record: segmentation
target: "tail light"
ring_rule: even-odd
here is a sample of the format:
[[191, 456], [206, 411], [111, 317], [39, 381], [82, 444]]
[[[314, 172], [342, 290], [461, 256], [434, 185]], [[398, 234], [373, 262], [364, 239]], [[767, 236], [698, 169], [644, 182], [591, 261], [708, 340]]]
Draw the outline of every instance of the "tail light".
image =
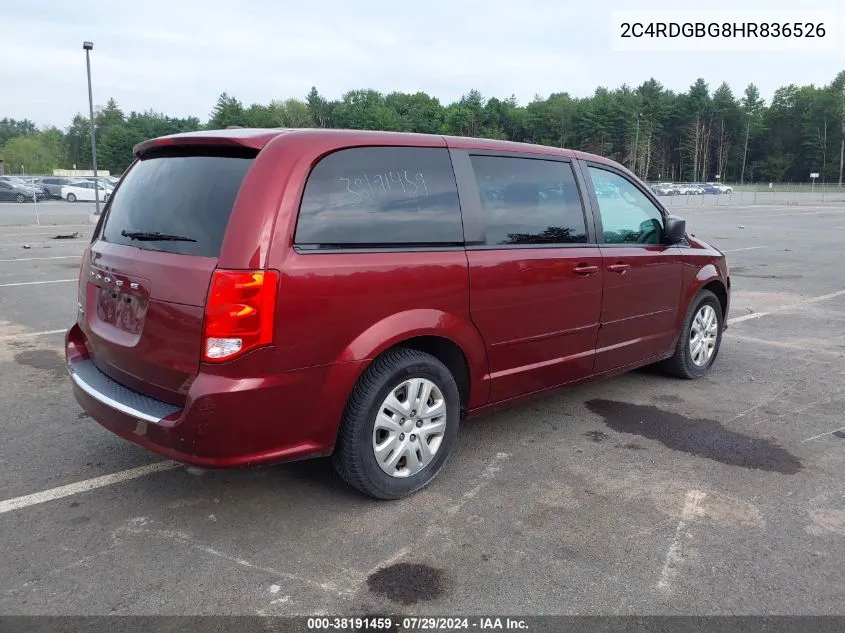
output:
[[207, 362], [220, 362], [230, 360], [252, 349], [270, 344], [273, 336], [275, 302], [278, 283], [278, 271], [242, 271], [218, 269], [214, 272], [206, 305], [205, 315], [203, 360]]

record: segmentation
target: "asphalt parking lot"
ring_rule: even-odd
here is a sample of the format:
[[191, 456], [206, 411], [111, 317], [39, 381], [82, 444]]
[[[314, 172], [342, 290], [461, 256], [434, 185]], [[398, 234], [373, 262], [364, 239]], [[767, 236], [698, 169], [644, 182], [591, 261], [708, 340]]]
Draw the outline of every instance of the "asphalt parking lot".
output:
[[[328, 613], [481, 614], [842, 614], [845, 582], [845, 204], [684, 208], [690, 231], [727, 251], [732, 271], [733, 294], [729, 326], [715, 370], [706, 379], [685, 382], [645, 370], [568, 391], [463, 424], [457, 454], [429, 488], [403, 501], [384, 503], [362, 497], [339, 482], [327, 460], [195, 476], [107, 432], [81, 412], [71, 395], [62, 352], [62, 333], [75, 319], [77, 264], [90, 230], [83, 208], [61, 226], [2, 226], [0, 235], [0, 530], [4, 536], [0, 562], [0, 612], [7, 614], [303, 614]], [[52, 492], [64, 485], [73, 494], [50, 500]], [[52, 239], [69, 231], [80, 231], [79, 239]]]

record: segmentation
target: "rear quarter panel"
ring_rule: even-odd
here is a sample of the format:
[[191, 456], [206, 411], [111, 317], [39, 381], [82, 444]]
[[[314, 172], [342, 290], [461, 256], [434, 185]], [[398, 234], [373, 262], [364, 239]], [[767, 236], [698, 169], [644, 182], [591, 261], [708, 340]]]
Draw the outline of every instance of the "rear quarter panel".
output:
[[[272, 228], [263, 220], [244, 218], [242, 224], [250, 231], [267, 231], [268, 239], [250, 259], [281, 272], [274, 339], [275, 366], [280, 370], [335, 364], [332, 380], [344, 382], [332, 388], [335, 396], [343, 394], [338, 420], [347, 396], [370, 360], [390, 347], [413, 337], [431, 335], [446, 338], [461, 348], [469, 364], [471, 391], [470, 408], [487, 403], [487, 365], [484, 344], [470, 319], [468, 264], [464, 249], [389, 252], [379, 251], [299, 252], [292, 245], [300, 202], [310, 170], [327, 154], [343, 148], [367, 146], [446, 147], [442, 137], [420, 135], [384, 136], [364, 132], [313, 131], [289, 133], [271, 142], [255, 163], [265, 177], [272, 176], [275, 198], [268, 191], [259, 202], [277, 211]], [[355, 370], [341, 370], [348, 363]], [[234, 242], [231, 261], [236, 261]]]

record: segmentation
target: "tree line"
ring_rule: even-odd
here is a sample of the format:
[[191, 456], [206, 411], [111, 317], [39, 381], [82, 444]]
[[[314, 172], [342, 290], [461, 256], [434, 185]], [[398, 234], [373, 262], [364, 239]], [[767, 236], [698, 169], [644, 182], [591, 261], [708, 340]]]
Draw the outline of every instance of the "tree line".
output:
[[[205, 122], [196, 117], [175, 118], [154, 111], [125, 113], [113, 98], [96, 110], [95, 120], [98, 166], [120, 174], [132, 161], [132, 146], [145, 139], [166, 134], [239, 125], [247, 127], [318, 127], [405, 131], [503, 139], [584, 150], [612, 158], [649, 180], [695, 181], [767, 182], [808, 180], [810, 172], [819, 172], [819, 182], [842, 182], [845, 153], [845, 71], [840, 72], [826, 87], [789, 85], [778, 89], [768, 104], [752, 82], [737, 96], [725, 82], [712, 91], [704, 79], [697, 79], [686, 92], [673, 92], [652, 78], [638, 87], [598, 88], [592, 96], [577, 99], [564, 92], [536, 97], [523, 107], [513, 98], [484, 97], [474, 89], [457, 101], [446, 105], [424, 92], [384, 94], [374, 90], [352, 90], [337, 99], [327, 99], [313, 87], [303, 100], [293, 98], [246, 106], [233, 95], [221, 94]], [[30, 120], [0, 119], [0, 156], [5, 162], [7, 173], [48, 173], [57, 168], [89, 169], [91, 165], [90, 119], [78, 113], [66, 129], [39, 128]]]

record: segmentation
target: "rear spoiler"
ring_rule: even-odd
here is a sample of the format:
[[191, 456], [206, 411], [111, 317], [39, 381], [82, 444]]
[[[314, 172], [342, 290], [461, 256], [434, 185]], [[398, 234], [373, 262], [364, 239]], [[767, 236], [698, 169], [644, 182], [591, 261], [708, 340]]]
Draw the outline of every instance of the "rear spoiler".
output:
[[149, 151], [160, 148], [173, 147], [210, 146], [253, 149], [259, 151], [272, 139], [287, 132], [287, 129], [266, 129], [231, 128], [224, 130], [213, 130], [170, 135], [144, 141], [134, 146], [133, 151], [134, 156], [139, 158]]

